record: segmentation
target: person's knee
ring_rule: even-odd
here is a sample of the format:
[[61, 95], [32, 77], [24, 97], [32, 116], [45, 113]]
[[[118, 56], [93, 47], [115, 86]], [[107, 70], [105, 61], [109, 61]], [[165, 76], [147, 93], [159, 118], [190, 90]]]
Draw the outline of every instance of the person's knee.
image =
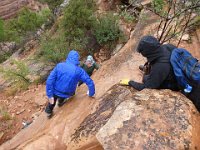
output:
[[150, 75], [144, 75], [143, 78], [143, 83], [144, 83], [148, 80], [149, 76]]
[[58, 101], [58, 103], [62, 103], [64, 100], [65, 99], [59, 98]]

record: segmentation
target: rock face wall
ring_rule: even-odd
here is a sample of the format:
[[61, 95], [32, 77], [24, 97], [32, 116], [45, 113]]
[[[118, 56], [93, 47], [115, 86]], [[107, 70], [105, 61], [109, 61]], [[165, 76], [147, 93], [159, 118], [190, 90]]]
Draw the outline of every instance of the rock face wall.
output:
[[30, 0], [1, 0], [0, 3], [0, 17], [4, 19], [7, 19], [15, 15], [20, 8], [24, 6], [28, 5], [29, 1]]
[[27, 6], [32, 9], [37, 10], [41, 8], [39, 7], [41, 7], [39, 3], [34, 1], [35, 0], [0, 0], [0, 17], [3, 19], [8, 19], [14, 16], [15, 16], [19, 9], [20, 9], [25, 6]]

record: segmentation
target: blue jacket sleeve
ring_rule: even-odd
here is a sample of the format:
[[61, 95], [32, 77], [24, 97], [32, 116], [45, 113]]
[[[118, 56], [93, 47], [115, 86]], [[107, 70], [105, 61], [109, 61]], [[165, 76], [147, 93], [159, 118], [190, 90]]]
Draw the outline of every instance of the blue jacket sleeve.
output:
[[141, 91], [142, 90], [146, 87], [145, 86], [143, 83], [136, 82], [131, 80], [130, 82], [129, 80], [129, 86], [130, 86], [136, 89], [137, 90]]
[[82, 69], [81, 70], [81, 81], [85, 83], [86, 83], [87, 87], [88, 85], [89, 92], [89, 96], [93, 96], [95, 93], [95, 86], [93, 81], [86, 72]]
[[46, 94], [48, 97], [49, 98], [53, 97], [53, 93], [54, 85], [56, 80], [56, 76], [57, 72], [56, 71], [56, 66], [51, 72], [47, 79], [46, 84]]

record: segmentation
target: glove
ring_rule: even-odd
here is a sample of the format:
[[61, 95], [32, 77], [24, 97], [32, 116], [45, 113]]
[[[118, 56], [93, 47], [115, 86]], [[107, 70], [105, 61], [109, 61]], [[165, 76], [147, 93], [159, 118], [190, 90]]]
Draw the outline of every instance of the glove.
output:
[[120, 83], [118, 84], [123, 85], [129, 85], [129, 81], [131, 80], [128, 79], [124, 79], [120, 80]]
[[49, 102], [50, 104], [54, 104], [54, 98], [52, 96], [50, 99], [49, 97]]

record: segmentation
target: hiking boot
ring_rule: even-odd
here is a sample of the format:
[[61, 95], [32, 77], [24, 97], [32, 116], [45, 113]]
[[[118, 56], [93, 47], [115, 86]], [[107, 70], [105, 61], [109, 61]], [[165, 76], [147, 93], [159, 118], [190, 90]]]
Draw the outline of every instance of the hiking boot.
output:
[[50, 119], [53, 115], [53, 113], [47, 113], [47, 118]]
[[25, 121], [22, 122], [23, 126], [22, 129], [23, 129], [29, 126], [32, 122], [32, 121], [27, 122]]
[[61, 101], [58, 100], [58, 107], [61, 107], [62, 106], [67, 102], [68, 98], [65, 99]]

